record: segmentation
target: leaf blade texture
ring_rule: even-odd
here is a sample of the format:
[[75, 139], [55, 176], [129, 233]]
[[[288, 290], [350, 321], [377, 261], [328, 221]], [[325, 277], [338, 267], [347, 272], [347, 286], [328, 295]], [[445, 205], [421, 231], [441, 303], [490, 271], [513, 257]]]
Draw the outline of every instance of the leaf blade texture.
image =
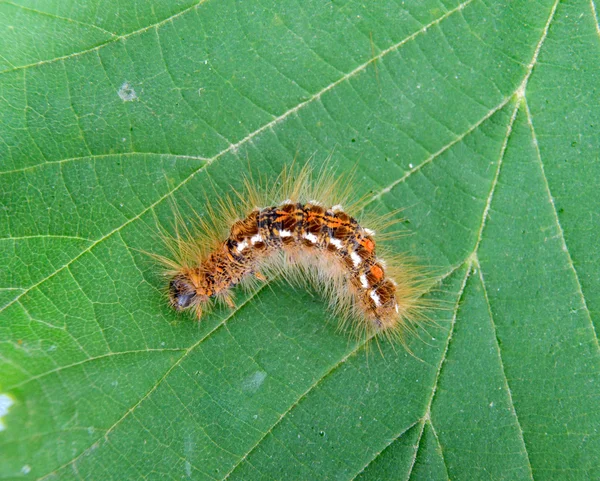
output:
[[[0, 474], [6, 479], [364, 479], [594, 479], [599, 477], [598, 388], [600, 361], [597, 333], [600, 304], [598, 157], [600, 30], [594, 1], [486, 2], [308, 2], [43, 2], [20, 0], [0, 5], [0, 157], [0, 397], [6, 412], [0, 411]], [[271, 177], [294, 158], [322, 163], [329, 155], [340, 170], [356, 168], [356, 194], [369, 196], [369, 209], [385, 212], [401, 208], [407, 235], [391, 243], [434, 267], [439, 283], [432, 296], [448, 307], [431, 313], [434, 323], [408, 342], [412, 355], [400, 347], [350, 340], [338, 331], [319, 294], [271, 282], [254, 294], [238, 296], [236, 310], [218, 310], [198, 324], [170, 312], [161, 292], [163, 281], [142, 251], [161, 251], [157, 225], [169, 227], [174, 201], [186, 216], [206, 213], [206, 200], [240, 188], [248, 171]]]

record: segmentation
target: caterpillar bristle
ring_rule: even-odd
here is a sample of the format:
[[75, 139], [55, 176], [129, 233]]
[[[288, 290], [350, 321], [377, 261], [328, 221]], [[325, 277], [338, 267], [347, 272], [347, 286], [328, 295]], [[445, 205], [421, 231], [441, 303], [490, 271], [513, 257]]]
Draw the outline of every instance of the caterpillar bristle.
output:
[[170, 305], [177, 311], [192, 311], [198, 319], [216, 303], [234, 308], [234, 289], [239, 283], [243, 289], [253, 291], [269, 279], [282, 278], [295, 287], [316, 286], [326, 299], [341, 328], [355, 337], [364, 339], [379, 335], [392, 342], [404, 342], [405, 335], [415, 330], [424, 319], [423, 310], [428, 305], [421, 296], [428, 289], [427, 278], [412, 260], [383, 247], [381, 243], [407, 233], [388, 229], [402, 221], [398, 216], [400, 209], [380, 215], [363, 215], [364, 222], [357, 220], [369, 202], [370, 195], [354, 199], [352, 181], [355, 171], [338, 176], [328, 165], [315, 170], [309, 162], [299, 169], [295, 163], [285, 167], [275, 179], [249, 175], [244, 180], [242, 189], [220, 196], [215, 203], [205, 203], [203, 215], [195, 214], [188, 225], [178, 209], [174, 207], [174, 235], [161, 228], [160, 235], [169, 252], [168, 256], [151, 254], [163, 267], [165, 275], [169, 278], [168, 295]]

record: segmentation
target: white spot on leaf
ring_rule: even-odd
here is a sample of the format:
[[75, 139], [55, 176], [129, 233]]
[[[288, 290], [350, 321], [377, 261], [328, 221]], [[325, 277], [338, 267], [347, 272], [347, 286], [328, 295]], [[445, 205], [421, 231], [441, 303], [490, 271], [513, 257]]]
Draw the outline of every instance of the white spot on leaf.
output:
[[244, 380], [243, 385], [243, 390], [245, 391], [256, 392], [260, 387], [266, 378], [267, 377], [267, 373], [263, 371], [257, 371], [246, 379]]
[[194, 441], [191, 435], [187, 434], [184, 439], [185, 471], [187, 478], [191, 477], [192, 473], [192, 464], [188, 459], [193, 455], [195, 447]]
[[122, 101], [127, 102], [133, 101], [138, 98], [136, 93], [132, 85], [128, 82], [124, 82], [121, 86], [117, 92]]
[[8, 414], [9, 409], [14, 403], [13, 399], [9, 396], [1, 393], [0, 398], [0, 431], [4, 430], [5, 429], [5, 425], [3, 424], [2, 419], [6, 414]]

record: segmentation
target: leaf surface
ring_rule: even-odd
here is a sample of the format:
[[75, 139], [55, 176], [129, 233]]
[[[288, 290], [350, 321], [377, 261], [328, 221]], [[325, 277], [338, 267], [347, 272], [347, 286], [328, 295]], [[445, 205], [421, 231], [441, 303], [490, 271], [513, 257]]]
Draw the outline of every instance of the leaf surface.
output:
[[[11, 404], [2, 415], [0, 474], [1, 479], [487, 479], [594, 479], [600, 477], [599, 348], [596, 332], [600, 316], [599, 215], [600, 33], [595, 1], [485, 2], [312, 2], [97, 2], [17, 0], [0, 5], [0, 402]], [[402, 208], [408, 235], [391, 241], [395, 249], [418, 257], [438, 274], [437, 290], [428, 294], [448, 307], [430, 313], [435, 323], [408, 341], [413, 355], [396, 346], [352, 340], [338, 331], [320, 295], [272, 281], [253, 295], [239, 295], [235, 310], [217, 310], [197, 324], [170, 311], [162, 297], [163, 281], [143, 251], [159, 252], [158, 226], [170, 226], [173, 201], [187, 214], [206, 212], [206, 202], [240, 187], [248, 170], [271, 178], [293, 159], [322, 161], [333, 152], [332, 163], [341, 170], [356, 168], [355, 193], [371, 197], [367, 209], [382, 212]]]

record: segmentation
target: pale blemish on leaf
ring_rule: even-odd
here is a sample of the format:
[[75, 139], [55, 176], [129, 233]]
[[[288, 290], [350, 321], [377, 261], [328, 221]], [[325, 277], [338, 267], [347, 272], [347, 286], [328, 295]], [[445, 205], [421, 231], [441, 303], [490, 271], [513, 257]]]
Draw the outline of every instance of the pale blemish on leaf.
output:
[[14, 403], [13, 399], [9, 396], [5, 394], [0, 394], [0, 431], [2, 431], [6, 428], [3, 422], [3, 417], [8, 414], [9, 409]]
[[263, 371], [257, 371], [246, 379], [243, 383], [243, 391], [255, 392], [258, 390], [266, 378], [267, 377], [267, 373]]
[[195, 444], [190, 434], [186, 434], [184, 443], [185, 459], [186, 457], [185, 464], [185, 471], [187, 478], [191, 477], [192, 473], [192, 466], [189, 459], [192, 455], [195, 448]]
[[119, 89], [117, 93], [121, 99], [125, 102], [133, 101], [138, 98], [136, 93], [132, 85], [128, 82], [124, 82]]

